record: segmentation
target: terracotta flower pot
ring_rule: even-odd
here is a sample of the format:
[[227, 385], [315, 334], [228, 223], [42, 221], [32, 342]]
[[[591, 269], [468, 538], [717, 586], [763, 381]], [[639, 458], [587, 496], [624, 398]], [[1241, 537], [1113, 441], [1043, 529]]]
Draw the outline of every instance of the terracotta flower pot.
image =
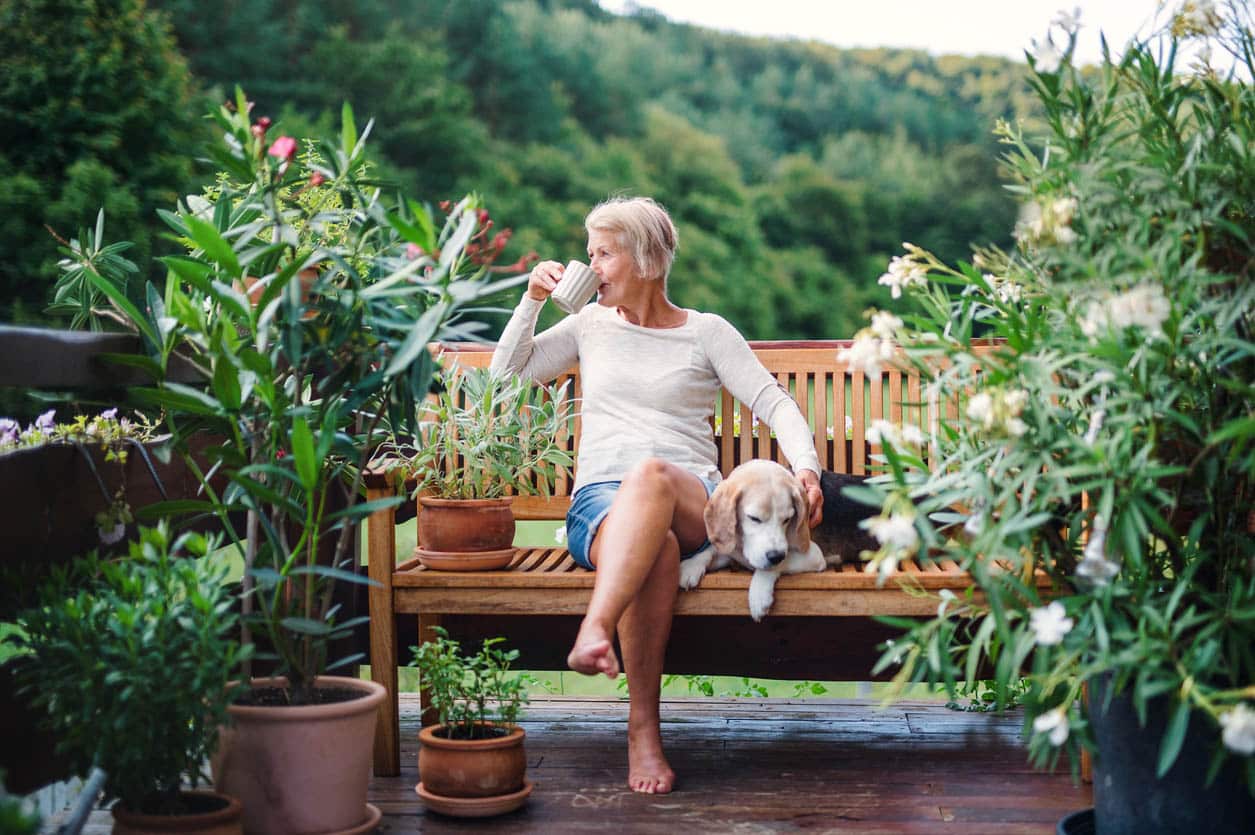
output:
[[531, 784], [525, 781], [526, 759], [524, 748], [525, 730], [515, 727], [503, 736], [471, 740], [443, 737], [445, 725], [424, 727], [419, 733], [420, 747], [418, 758], [420, 782], [415, 790], [429, 807], [444, 814], [467, 817], [479, 817], [500, 814], [516, 809], [524, 803], [531, 790]]
[[185, 791], [180, 793], [193, 809], [204, 809], [187, 815], [147, 815], [129, 811], [119, 803], [112, 808], [114, 835], [164, 835], [168, 833], [193, 833], [197, 835], [242, 835], [242, 803], [234, 797], [212, 791]]
[[[377, 709], [387, 693], [378, 683], [350, 678], [323, 676], [317, 679], [317, 688], [354, 690], [362, 695], [349, 701], [299, 706], [231, 705], [233, 726], [222, 731], [218, 753], [212, 762], [216, 788], [242, 800], [244, 832], [297, 835], [301, 833], [368, 832], [379, 821], [380, 811], [366, 803]], [[286, 687], [286, 679], [252, 679], [252, 688]]]
[[[251, 305], [256, 306], [269, 283], [264, 283], [256, 276], [244, 275], [242, 288], [237, 285], [237, 289], [242, 289], [249, 299]], [[298, 276], [300, 283], [300, 299], [303, 304], [308, 303], [313, 285], [315, 284], [320, 274], [314, 267], [299, 271]], [[317, 315], [317, 311], [309, 310], [302, 315], [303, 319], [308, 320]]]
[[488, 570], [506, 567], [512, 558], [515, 522], [511, 509], [512, 497], [493, 499], [442, 499], [424, 496], [418, 499], [420, 511], [416, 556], [428, 567], [439, 570]]

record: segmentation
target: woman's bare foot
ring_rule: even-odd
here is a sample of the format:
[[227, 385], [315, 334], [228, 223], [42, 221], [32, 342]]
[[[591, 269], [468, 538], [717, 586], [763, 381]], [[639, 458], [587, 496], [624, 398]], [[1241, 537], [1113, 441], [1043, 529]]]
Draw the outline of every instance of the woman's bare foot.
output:
[[568, 656], [567, 663], [571, 670], [587, 675], [605, 674], [609, 678], [617, 678], [621, 669], [609, 636], [602, 630], [592, 627], [582, 627], [577, 637], [575, 644]]
[[629, 767], [628, 784], [633, 792], [650, 794], [665, 794], [671, 792], [675, 781], [675, 775], [665, 758], [658, 729], [654, 729], [640, 732], [629, 731]]

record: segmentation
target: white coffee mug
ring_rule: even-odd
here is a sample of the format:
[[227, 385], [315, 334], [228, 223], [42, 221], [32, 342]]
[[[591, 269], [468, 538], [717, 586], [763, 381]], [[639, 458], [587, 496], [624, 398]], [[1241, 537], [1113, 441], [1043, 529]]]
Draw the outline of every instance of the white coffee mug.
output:
[[593, 297], [600, 282], [596, 274], [585, 264], [577, 260], [572, 260], [566, 267], [550, 298], [557, 307], [567, 314], [575, 314]]

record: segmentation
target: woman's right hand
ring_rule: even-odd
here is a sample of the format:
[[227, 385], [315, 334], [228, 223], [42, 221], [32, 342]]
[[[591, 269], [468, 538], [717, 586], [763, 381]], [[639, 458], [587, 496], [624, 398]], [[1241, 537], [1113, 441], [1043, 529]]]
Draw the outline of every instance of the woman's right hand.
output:
[[553, 292], [565, 269], [564, 265], [555, 261], [542, 261], [535, 266], [529, 275], [527, 295], [534, 300], [543, 301]]

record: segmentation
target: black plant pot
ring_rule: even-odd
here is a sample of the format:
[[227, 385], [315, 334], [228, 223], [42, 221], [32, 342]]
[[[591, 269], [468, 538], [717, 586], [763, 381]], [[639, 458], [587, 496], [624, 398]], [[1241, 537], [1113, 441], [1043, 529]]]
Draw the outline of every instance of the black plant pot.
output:
[[1105, 711], [1103, 707], [1111, 681], [1109, 677], [1091, 681], [1089, 699], [1091, 720], [1097, 745], [1093, 768], [1094, 803], [1094, 831], [1102, 835], [1166, 835], [1180, 833], [1204, 833], [1208, 835], [1237, 835], [1250, 832], [1255, 816], [1255, 801], [1247, 790], [1240, 761], [1230, 757], [1210, 788], [1203, 785], [1215, 745], [1219, 744], [1214, 728], [1204, 727], [1204, 720], [1192, 715], [1179, 757], [1164, 778], [1156, 778], [1160, 744], [1173, 706], [1167, 697], [1152, 700], [1148, 706], [1146, 727], [1140, 726], [1131, 698], [1126, 691], [1115, 695]]
[[1069, 814], [1058, 823], [1056, 829], [1056, 835], [1096, 835], [1094, 808], [1089, 808]]

